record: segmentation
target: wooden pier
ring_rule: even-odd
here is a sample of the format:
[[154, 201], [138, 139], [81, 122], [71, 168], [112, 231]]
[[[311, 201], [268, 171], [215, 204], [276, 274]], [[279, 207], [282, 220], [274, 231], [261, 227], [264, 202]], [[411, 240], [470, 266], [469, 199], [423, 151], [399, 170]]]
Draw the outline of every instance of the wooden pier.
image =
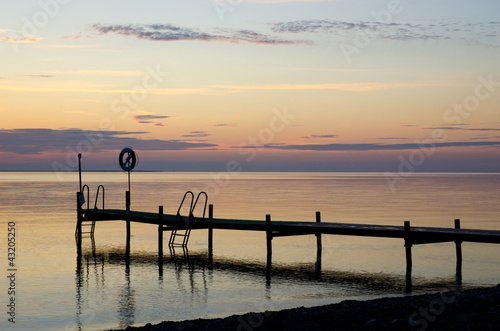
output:
[[377, 237], [384, 238], [396, 238], [403, 239], [406, 253], [406, 291], [411, 292], [412, 258], [412, 245], [448, 242], [456, 242], [456, 267], [457, 283], [461, 285], [462, 255], [461, 242], [493, 243], [500, 244], [500, 231], [488, 230], [460, 229], [460, 220], [456, 219], [453, 228], [421, 227], [411, 227], [409, 221], [405, 221], [403, 226], [375, 225], [325, 222], [321, 221], [321, 214], [316, 212], [316, 222], [271, 221], [271, 215], [266, 215], [265, 220], [221, 219], [213, 218], [213, 206], [209, 205], [208, 218], [199, 219], [192, 217], [179, 222], [179, 215], [163, 214], [163, 206], [159, 206], [157, 213], [130, 211], [130, 195], [127, 190], [126, 195], [126, 210], [110, 209], [100, 209], [82, 208], [81, 200], [82, 192], [77, 192], [77, 226], [76, 235], [78, 252], [80, 256], [83, 230], [83, 224], [92, 224], [92, 235], [96, 222], [121, 220], [126, 222], [126, 251], [130, 252], [130, 223], [134, 222], [155, 225], [158, 231], [158, 260], [161, 264], [163, 260], [163, 233], [167, 231], [208, 229], [208, 249], [209, 261], [212, 261], [213, 243], [213, 229], [219, 229], [249, 231], [266, 231], [267, 261], [267, 277], [269, 282], [272, 265], [272, 239], [284, 236], [313, 235], [317, 236], [317, 251], [316, 272], [321, 274], [321, 265], [322, 245], [321, 238], [322, 234]]

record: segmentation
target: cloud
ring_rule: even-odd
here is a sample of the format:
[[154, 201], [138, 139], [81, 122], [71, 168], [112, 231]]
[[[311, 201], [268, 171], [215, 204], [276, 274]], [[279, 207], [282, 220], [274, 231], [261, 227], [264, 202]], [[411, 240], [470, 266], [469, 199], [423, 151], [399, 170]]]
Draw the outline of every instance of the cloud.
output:
[[326, 139], [335, 138], [338, 136], [336, 135], [316, 135], [312, 134], [314, 135], [309, 135], [301, 137], [301, 139]]
[[288, 40], [260, 33], [250, 30], [240, 30], [218, 29], [206, 32], [193, 28], [187, 28], [176, 26], [169, 24], [128, 25], [111, 25], [95, 24], [90, 27], [90, 31], [96, 32], [100, 35], [113, 34], [132, 38], [155, 41], [195, 41], [218, 42], [241, 43], [270, 44], [308, 44], [311, 42], [300, 40]]
[[30, 37], [16, 37], [0, 36], [0, 42], [20, 43], [33, 43], [44, 40], [44, 38], [40, 37], [34, 37], [36, 36]]
[[[23, 92], [42, 92], [49, 93], [60, 92], [89, 93], [114, 94], [127, 94], [136, 93], [137, 91], [133, 89], [92, 89], [88, 88], [64, 87], [46, 87], [36, 86], [32, 87], [26, 86], [16, 86], [0, 85], [0, 90], [5, 90]], [[206, 92], [209, 90], [206, 88], [153, 88], [147, 90], [148, 94], [161, 95], [176, 95], [197, 94], [201, 94]]]
[[206, 137], [212, 135], [203, 131], [191, 131], [190, 133], [182, 136], [183, 137], [195, 138], [196, 137]]
[[41, 128], [36, 129], [29, 128], [25, 129], [0, 130], [0, 152], [11, 152], [19, 154], [38, 154], [44, 152], [70, 152], [76, 150], [77, 146], [82, 146], [86, 151], [91, 144], [93, 151], [114, 150], [118, 150], [126, 146], [132, 146], [139, 150], [153, 150], [158, 151], [181, 150], [187, 150], [203, 148], [213, 148], [218, 146], [216, 144], [184, 141], [180, 140], [142, 139], [130, 136], [146, 134], [148, 132], [104, 131], [99, 131], [91, 130], [87, 131], [79, 129], [67, 129], [57, 130]]
[[82, 49], [93, 48], [97, 46], [95, 45], [67, 45], [56, 44], [52, 45], [34, 45], [33, 47], [39, 48], [52, 49]]
[[270, 23], [270, 27], [273, 32], [280, 33], [324, 33], [331, 34], [342, 37], [360, 31], [374, 38], [397, 40], [420, 39], [449, 39], [441, 34], [435, 33], [421, 24], [395, 23], [385, 23], [374, 21], [366, 21], [354, 22], [327, 20], [301, 20], [286, 22]]
[[0, 29], [0, 42], [19, 43], [33, 43], [44, 40], [44, 38], [38, 36], [30, 35], [25, 35], [21, 32], [16, 30], [6, 29]]
[[113, 70], [78, 70], [74, 71], [45, 71], [49, 73], [66, 74], [72, 75], [93, 76], [99, 76], [120, 77], [127, 77], [144, 76], [146, 73], [142, 71], [133, 71]]
[[[239, 0], [242, 2], [252, 3], [267, 4], [277, 4], [282, 3], [301, 2], [331, 2], [340, 1], [338, 0]], [[215, 0], [215, 2], [227, 2], [227, 0]]]
[[373, 69], [350, 69], [330, 68], [315, 68], [295, 67], [291, 67], [293, 68], [289, 68], [289, 70], [302, 71], [308, 71], [329, 72], [346, 72], [350, 73], [367, 72], [374, 72], [379, 70]]
[[500, 128], [466, 128], [451, 126], [453, 127], [444, 126], [442, 127], [438, 127], [424, 128], [422, 129], [429, 130], [444, 130], [463, 131], [500, 131]]
[[163, 124], [154, 120], [160, 119], [164, 119], [171, 118], [171, 116], [162, 115], [150, 114], [142, 114], [140, 115], [136, 115], [132, 116], [133, 120], [137, 123], [140, 124], [151, 124], [155, 126], [164, 126]]
[[218, 123], [220, 124], [215, 124], [212, 126], [217, 127], [234, 127], [238, 125], [235, 123]]
[[417, 23], [385, 23], [373, 15], [372, 20], [368, 21], [355, 21], [355, 22], [332, 20], [300, 20], [294, 21], [269, 23], [270, 28], [274, 33], [289, 34], [297, 34], [301, 33], [312, 34], [324, 34], [330, 37], [332, 36], [342, 39], [348, 39], [352, 41], [353, 37], [358, 33], [362, 33], [373, 39], [380, 39], [401, 41], [416, 40], [455, 40], [475, 45], [482, 45], [488, 47], [500, 47], [497, 37], [500, 31], [500, 22], [464, 22], [460, 20], [440, 20], [437, 24], [435, 20], [420, 21]]
[[263, 85], [215, 85], [214, 88], [224, 89], [245, 90], [333, 90], [357, 92], [366, 91], [384, 90], [393, 88], [414, 87], [437, 86], [448, 86], [453, 85], [456, 83], [433, 82], [418, 82], [396, 83], [367, 82], [369, 83], [348, 83], [326, 84], [285, 84]]
[[403, 137], [380, 137], [382, 138], [377, 138], [375, 139], [384, 140], [405, 140], [409, 138]]
[[55, 77], [51, 75], [39, 74], [26, 74], [21, 76], [25, 77], [40, 78], [48, 78]]
[[472, 137], [468, 139], [473, 140], [480, 140], [489, 139], [493, 140], [500, 139], [500, 136], [490, 136], [486, 134], [482, 134], [476, 137]]
[[480, 141], [476, 142], [460, 142], [426, 143], [419, 144], [415, 143], [397, 144], [370, 144], [366, 143], [356, 144], [310, 144], [298, 145], [276, 144], [271, 144], [259, 146], [252, 145], [242, 146], [238, 146], [238, 148], [250, 148], [248, 149], [262, 148], [288, 150], [315, 151], [378, 151], [401, 150], [410, 150], [426, 148], [463, 147], [492, 146], [500, 146], [500, 142], [484, 141]]

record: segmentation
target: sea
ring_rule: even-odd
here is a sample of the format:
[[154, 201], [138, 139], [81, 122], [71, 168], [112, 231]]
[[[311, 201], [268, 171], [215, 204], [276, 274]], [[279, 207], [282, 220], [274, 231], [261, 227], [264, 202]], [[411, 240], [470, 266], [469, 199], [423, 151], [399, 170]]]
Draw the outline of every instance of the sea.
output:
[[[266, 278], [266, 233], [253, 231], [213, 230], [213, 261], [208, 261], [208, 230], [192, 230], [187, 248], [168, 249], [169, 232], [164, 233], [165, 248], [163, 264], [158, 263], [157, 226], [132, 222], [129, 259], [126, 254], [126, 227], [123, 221], [97, 222], [94, 236], [83, 236], [81, 259], [77, 255], [75, 236], [77, 200], [76, 194], [80, 189], [78, 173], [37, 173], [1, 172], [0, 177], [0, 244], [2, 255], [0, 266], [0, 330], [96, 330], [119, 329], [164, 321], [222, 317], [249, 312], [273, 311], [303, 306], [307, 307], [335, 303], [349, 299], [363, 300], [380, 297], [405, 295], [405, 247], [402, 239], [322, 235], [322, 270], [317, 269], [316, 237], [312, 235], [273, 238], [272, 277]], [[336, 222], [403, 226], [404, 221], [410, 221], [411, 226], [454, 227], [454, 219], [461, 219], [461, 228], [500, 230], [500, 173], [415, 173], [395, 178], [382, 173], [225, 173], [133, 172], [130, 176], [131, 210], [156, 212], [161, 204], [167, 214], [175, 214], [186, 191], [206, 192], [216, 218], [264, 220], [269, 213], [272, 220], [315, 222], [316, 212], [321, 212], [321, 222]], [[413, 293], [431, 292], [449, 289], [492, 286], [500, 283], [500, 246], [495, 244], [462, 243], [463, 261], [461, 282], [457, 282], [455, 243], [437, 243], [413, 246]], [[119, 172], [83, 172], [82, 183], [90, 188], [83, 208], [103, 207], [103, 189], [95, 202], [98, 185], [104, 185], [104, 208], [125, 209], [125, 192], [129, 189], [128, 174]], [[258, 321], [242, 321], [242, 329], [251, 329]]]

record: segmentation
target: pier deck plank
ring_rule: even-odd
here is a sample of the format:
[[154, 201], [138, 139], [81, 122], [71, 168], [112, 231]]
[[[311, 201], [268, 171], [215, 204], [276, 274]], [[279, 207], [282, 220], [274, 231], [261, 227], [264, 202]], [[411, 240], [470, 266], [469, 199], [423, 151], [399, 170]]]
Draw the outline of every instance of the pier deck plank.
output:
[[[396, 238], [403, 238], [414, 244], [457, 241], [487, 243], [500, 243], [500, 230], [484, 230], [429, 227], [411, 227], [411, 231], [407, 233], [403, 226], [379, 225], [324, 222], [318, 223], [312, 222], [272, 221], [271, 227], [273, 234], [277, 236], [288, 235], [326, 234]], [[105, 221], [120, 220], [157, 225], [159, 224], [159, 215], [155, 213], [112, 209], [100, 210], [91, 209], [83, 211], [85, 220]], [[189, 223], [192, 229], [201, 229], [205, 228], [237, 230], [267, 231], [266, 220], [217, 219], [206, 219]], [[176, 226], [176, 215], [164, 214], [163, 223], [167, 228]]]

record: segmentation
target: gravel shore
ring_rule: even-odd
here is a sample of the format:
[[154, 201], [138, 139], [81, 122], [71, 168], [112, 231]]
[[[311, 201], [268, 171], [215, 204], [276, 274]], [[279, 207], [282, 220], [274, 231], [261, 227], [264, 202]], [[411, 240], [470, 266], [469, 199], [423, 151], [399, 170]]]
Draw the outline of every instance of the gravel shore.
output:
[[362, 301], [349, 300], [336, 304], [307, 308], [302, 307], [279, 311], [270, 311], [235, 315], [224, 318], [191, 320], [176, 322], [165, 322], [155, 325], [148, 324], [142, 327], [127, 327], [125, 331], [139, 330], [143, 331], [172, 330], [243, 330], [247, 331], [256, 330], [393, 330], [500, 330], [500, 284], [495, 287], [473, 289], [462, 291], [453, 291]]

